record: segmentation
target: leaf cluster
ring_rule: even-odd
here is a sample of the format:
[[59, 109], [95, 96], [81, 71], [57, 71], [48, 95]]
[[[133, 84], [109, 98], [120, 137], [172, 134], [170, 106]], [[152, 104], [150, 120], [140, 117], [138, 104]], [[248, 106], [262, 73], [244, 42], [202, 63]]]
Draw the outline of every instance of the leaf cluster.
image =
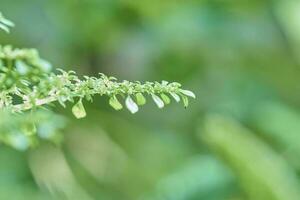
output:
[[[55, 123], [59, 117], [50, 110], [49, 105], [57, 102], [65, 108], [67, 102], [73, 103], [72, 112], [76, 118], [82, 118], [86, 116], [86, 112], [83, 104], [83, 100], [92, 102], [94, 95], [107, 96], [109, 105], [116, 110], [121, 110], [124, 106], [132, 113], [138, 112], [140, 106], [146, 104], [147, 98], [151, 98], [160, 109], [171, 103], [172, 98], [177, 102], [182, 101], [186, 108], [189, 102], [188, 97], [195, 98], [195, 94], [191, 91], [182, 89], [180, 83], [163, 81], [159, 82], [148, 82], [142, 83], [138, 81], [133, 82], [125, 80], [120, 82], [114, 77], [110, 77], [101, 73], [97, 76], [86, 76], [80, 77], [73, 71], [65, 71], [59, 68], [54, 72], [51, 64], [40, 57], [38, 51], [34, 49], [19, 49], [9, 46], [0, 46], [0, 117], [10, 120], [1, 121], [0, 128], [1, 132], [0, 141], [20, 149], [25, 149], [29, 146], [35, 144], [38, 138], [44, 138], [51, 139], [53, 134], [63, 127]], [[0, 12], [0, 28], [7, 32], [14, 24], [3, 17]], [[45, 127], [43, 119], [53, 125], [47, 125], [46, 128], [51, 131], [44, 133], [40, 127]], [[41, 113], [41, 108], [47, 107], [47, 110], [43, 109]]]
[[120, 98], [125, 100], [125, 105], [131, 113], [136, 113], [142, 105], [146, 104], [146, 96], [149, 96], [160, 109], [170, 103], [172, 98], [178, 103], [181, 99], [186, 108], [188, 105], [188, 97], [196, 97], [191, 91], [181, 89], [181, 84], [176, 82], [170, 83], [166, 81], [158, 82], [148, 82], [142, 83], [138, 81], [132, 82], [125, 80], [119, 83], [115, 77], [109, 77], [100, 73], [98, 77], [83, 76], [83, 78], [79, 78], [74, 71], [65, 71], [59, 68], [56, 73], [50, 71], [52, 67], [48, 62], [40, 58], [37, 51], [33, 49], [14, 49], [10, 46], [0, 47], [0, 108], [5, 108], [15, 112], [20, 112], [47, 105], [53, 102], [58, 101], [61, 105], [65, 107], [67, 101], [72, 102], [79, 99], [73, 108], [73, 113], [77, 118], [81, 118], [85, 116], [84, 108], [82, 104], [82, 100], [92, 101], [95, 95], [105, 96], [109, 97], [109, 103], [114, 109], [119, 110], [123, 108]]

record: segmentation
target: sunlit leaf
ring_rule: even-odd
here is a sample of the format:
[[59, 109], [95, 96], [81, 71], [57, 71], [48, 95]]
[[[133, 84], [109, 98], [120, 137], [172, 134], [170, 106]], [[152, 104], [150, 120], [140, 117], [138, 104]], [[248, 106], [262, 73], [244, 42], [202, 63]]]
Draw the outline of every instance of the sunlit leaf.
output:
[[146, 104], [146, 99], [142, 93], [137, 93], [136, 96], [137, 104], [141, 106], [145, 104]]
[[8, 27], [3, 24], [0, 23], [0, 29], [1, 29], [8, 33], [10, 32]]
[[78, 119], [86, 117], [86, 112], [81, 99], [73, 106], [72, 111], [75, 117]]
[[174, 98], [176, 102], [180, 102], [180, 96], [173, 92], [170, 92], [170, 95]]
[[185, 95], [193, 98], [196, 98], [196, 96], [192, 91], [186, 90], [182, 90], [181, 88], [180, 92]]
[[3, 18], [1, 18], [1, 23], [5, 24], [4, 25], [12, 27], [15, 26], [14, 23], [7, 19]]
[[9, 27], [13, 27], [14, 25], [14, 23], [4, 17], [0, 11], [0, 29], [1, 29], [8, 33], [10, 32]]
[[[211, 115], [206, 118], [205, 122], [204, 135], [201, 131], [201, 136], [208, 145], [221, 157], [223, 157], [224, 161], [233, 169], [235, 169], [236, 175], [242, 187], [251, 199], [260, 200], [282, 200], [286, 199], [291, 200], [296, 200], [300, 199], [300, 194], [299, 189], [300, 183], [296, 171], [287, 164], [286, 160], [264, 141], [254, 133], [249, 130], [237, 121], [227, 116], [217, 115]], [[277, 189], [279, 185], [281, 189]]]
[[164, 103], [162, 99], [161, 98], [154, 94], [152, 94], [152, 97], [154, 101], [159, 108], [163, 108], [164, 107]]
[[126, 106], [130, 112], [134, 114], [134, 113], [138, 112], [139, 109], [138, 106], [129, 95], [126, 99], [125, 104], [126, 102]]
[[110, 98], [109, 102], [110, 106], [111, 106], [116, 110], [121, 110], [123, 107], [121, 103], [120, 103], [116, 97], [117, 96], [114, 96]]
[[169, 104], [170, 104], [171, 100], [170, 99], [167, 95], [162, 93], [160, 96], [163, 101], [166, 105]]

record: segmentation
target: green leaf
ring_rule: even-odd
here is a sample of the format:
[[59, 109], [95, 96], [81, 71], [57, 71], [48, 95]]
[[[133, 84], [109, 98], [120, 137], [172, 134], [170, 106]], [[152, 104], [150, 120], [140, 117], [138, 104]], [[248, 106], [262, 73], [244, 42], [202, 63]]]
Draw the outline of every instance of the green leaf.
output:
[[125, 104], [126, 102], [126, 106], [131, 113], [133, 114], [137, 112], [138, 112], [139, 109], [137, 104], [134, 102], [130, 96], [129, 95], [126, 99]]
[[0, 29], [1, 29], [8, 33], [10, 32], [8, 27], [5, 25], [0, 23]]
[[163, 108], [164, 106], [164, 102], [159, 98], [161, 97], [156, 96], [158, 95], [152, 94], [152, 97], [154, 101], [159, 108]]
[[8, 33], [10, 32], [9, 29], [9, 27], [13, 27], [14, 25], [14, 23], [9, 20], [8, 20], [3, 16], [1, 12], [0, 13], [0, 29], [1, 29]]
[[24, 75], [28, 73], [29, 69], [28, 65], [22, 61], [21, 60], [17, 60], [15, 66], [16, 64], [16, 70], [20, 73], [18, 74]]
[[4, 25], [12, 27], [16, 25], [15, 24], [9, 20], [4, 18], [1, 18], [1, 23], [5, 24]]
[[42, 70], [46, 72], [50, 72], [52, 70], [52, 66], [51, 63], [48, 62], [48, 61], [41, 59], [38, 60], [38, 65]]
[[62, 107], [66, 108], [65, 100], [66, 102], [67, 100], [68, 99], [64, 96], [59, 96], [57, 99], [59, 103]]
[[8, 137], [8, 143], [15, 148], [21, 151], [25, 151], [29, 147], [30, 143], [29, 138], [27, 137], [23, 134], [19, 132], [15, 133], [11, 133]]
[[179, 95], [173, 92], [170, 92], [170, 95], [174, 98], [176, 102], [180, 102], [180, 98]]
[[86, 117], [86, 112], [81, 99], [73, 106], [72, 111], [75, 117], [78, 119]]
[[111, 106], [116, 110], [121, 110], [123, 107], [121, 103], [120, 103], [116, 97], [117, 96], [114, 96], [110, 98], [109, 102], [110, 106]]
[[142, 93], [137, 93], [136, 96], [137, 104], [141, 106], [145, 104], [146, 104], [146, 99], [143, 95]]
[[196, 96], [192, 91], [186, 90], [182, 90], [181, 88], [180, 92], [185, 95], [193, 98], [196, 98]]
[[182, 96], [183, 103], [185, 108], [187, 108], [189, 104], [189, 100], [188, 97], [184, 96]]
[[159, 96], [161, 96], [161, 98], [166, 105], [170, 104], [171, 102], [170, 98], [165, 94], [163, 93]]
[[[204, 141], [217, 153], [217, 155], [223, 158], [231, 168], [237, 170], [237, 178], [239, 179], [240, 186], [244, 188], [245, 193], [251, 198], [248, 199], [263, 200], [300, 200], [299, 183], [299, 178], [296, 171], [282, 155], [272, 148], [272, 145], [262, 139], [256, 133], [249, 130], [239, 122], [227, 116], [217, 115], [211, 115], [206, 118], [204, 125], [204, 131], [199, 132]], [[260, 189], [253, 190], [253, 188], [257, 188], [259, 185]], [[287, 134], [285, 130], [283, 134]], [[280, 189], [277, 188], [280, 184]]]

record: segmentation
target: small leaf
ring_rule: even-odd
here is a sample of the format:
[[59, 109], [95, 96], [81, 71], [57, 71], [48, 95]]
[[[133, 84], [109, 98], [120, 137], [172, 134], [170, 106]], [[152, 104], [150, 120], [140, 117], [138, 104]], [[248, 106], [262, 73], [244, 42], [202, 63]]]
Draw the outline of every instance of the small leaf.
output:
[[52, 67], [52, 66], [48, 61], [41, 59], [39, 59], [38, 62], [39, 67], [46, 72], [47, 72], [51, 71]]
[[59, 103], [62, 107], [66, 108], [66, 106], [65, 102], [67, 101], [67, 97], [63, 96], [59, 96], [57, 99]]
[[72, 111], [75, 117], [78, 119], [86, 117], [86, 112], [81, 99], [73, 106]]
[[127, 97], [125, 102], [127, 107], [129, 111], [133, 114], [137, 112], [138, 112], [139, 109], [137, 104], [134, 102], [130, 96]]
[[170, 99], [166, 94], [163, 93], [159, 96], [161, 96], [161, 98], [166, 105], [169, 104], [170, 104], [171, 100]]
[[175, 94], [177, 93], [171, 92], [170, 91], [170, 95], [174, 98], [176, 102], [180, 102], [180, 99], [179, 95]]
[[183, 103], [185, 108], [187, 108], [189, 104], [189, 100], [186, 96], [182, 96]]
[[16, 25], [14, 23], [7, 19], [3, 18], [1, 18], [1, 23], [2, 23], [7, 26], [13, 27]]
[[137, 104], [141, 106], [145, 104], [146, 104], [146, 100], [142, 93], [137, 93], [136, 96]]
[[120, 103], [116, 97], [117, 96], [114, 96], [110, 98], [109, 102], [110, 106], [111, 106], [116, 110], [121, 110], [123, 107], [121, 103]]
[[168, 85], [168, 81], [163, 80], [162, 83], [163, 86], [167, 86]]
[[181, 93], [187, 96], [194, 98], [196, 98], [196, 96], [192, 91], [186, 90], [180, 90]]
[[30, 143], [29, 138], [23, 134], [21, 133], [15, 133], [17, 134], [13, 134], [9, 135], [8, 139], [8, 143], [15, 148], [21, 151], [25, 151], [29, 147]]
[[159, 98], [161, 97], [156, 96], [158, 95], [152, 94], [152, 97], [154, 101], [159, 108], [163, 108], [164, 106], [164, 102]]
[[16, 63], [16, 70], [22, 75], [24, 75], [28, 73], [29, 69], [28, 65], [22, 61], [21, 60], [17, 60]]
[[0, 23], [0, 29], [1, 29], [8, 33], [10, 32], [8, 27], [5, 25]]

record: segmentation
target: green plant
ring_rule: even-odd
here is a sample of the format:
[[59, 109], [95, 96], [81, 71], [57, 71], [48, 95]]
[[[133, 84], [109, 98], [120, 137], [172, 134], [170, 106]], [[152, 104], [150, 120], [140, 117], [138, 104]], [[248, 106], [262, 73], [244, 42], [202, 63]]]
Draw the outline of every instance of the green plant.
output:
[[[109, 103], [115, 110], [121, 110], [123, 106], [119, 99], [125, 99], [125, 104], [128, 110], [132, 113], [136, 113], [142, 105], [146, 103], [146, 95], [151, 97], [158, 107], [162, 108], [171, 102], [170, 96], [178, 102], [182, 100], [185, 107], [188, 107], [188, 97], [196, 98], [193, 92], [181, 88], [181, 84], [174, 82], [169, 84], [167, 81], [157, 82], [148, 82], [144, 83], [127, 81], [117, 82], [116, 78], [101, 74], [97, 77], [82, 76], [84, 78], [79, 78], [74, 71], [65, 71], [59, 68], [56, 73], [52, 72], [53, 68], [51, 64], [40, 57], [38, 51], [34, 49], [16, 49], [10, 46], [0, 46], [0, 108], [1, 110], [0, 117], [6, 121], [15, 123], [4, 123], [0, 128], [1, 133], [0, 137], [0, 141], [20, 149], [25, 149], [30, 146], [36, 144], [40, 138], [55, 140], [58, 130], [64, 126], [59, 123], [52, 123], [57, 117], [47, 106], [47, 110], [41, 108], [49, 105], [54, 102], [58, 102], [64, 107], [66, 107], [66, 102], [70, 102], [74, 103], [72, 111], [76, 118], [82, 118], [86, 116], [86, 112], [83, 104], [83, 100], [92, 101], [94, 95], [107, 96], [109, 99]], [[15, 26], [12, 22], [8, 20], [0, 13], [0, 29], [9, 32], [9, 28]]]

